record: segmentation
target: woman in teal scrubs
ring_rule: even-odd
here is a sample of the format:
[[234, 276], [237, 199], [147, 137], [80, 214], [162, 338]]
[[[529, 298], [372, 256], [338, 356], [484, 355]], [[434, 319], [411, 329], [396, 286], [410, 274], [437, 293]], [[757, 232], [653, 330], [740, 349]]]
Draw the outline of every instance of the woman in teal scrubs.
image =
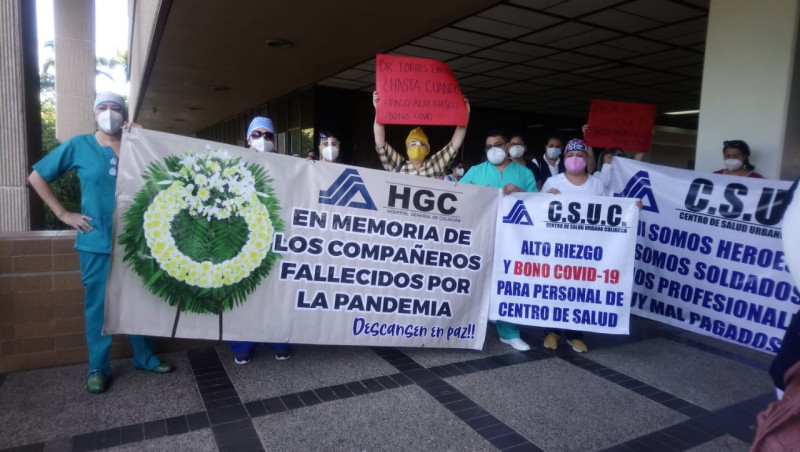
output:
[[[112, 241], [112, 222], [115, 203], [115, 192], [118, 161], [123, 130], [127, 131], [133, 124], [123, 124], [126, 114], [124, 98], [114, 93], [99, 93], [94, 104], [94, 114], [99, 129], [96, 133], [76, 136], [67, 141], [34, 165], [29, 180], [30, 184], [61, 221], [78, 231], [75, 247], [79, 252], [82, 280], [85, 290], [85, 314], [87, 343], [89, 355], [89, 370], [86, 385], [89, 392], [100, 393], [108, 389], [110, 378], [110, 350], [112, 335], [102, 335], [106, 281], [110, 266]], [[76, 168], [81, 188], [81, 212], [68, 212], [55, 196], [49, 185], [65, 173]], [[171, 364], [163, 363], [152, 353], [152, 338], [132, 335], [128, 337], [134, 351], [134, 364], [137, 368], [158, 373], [167, 373], [173, 370]]]

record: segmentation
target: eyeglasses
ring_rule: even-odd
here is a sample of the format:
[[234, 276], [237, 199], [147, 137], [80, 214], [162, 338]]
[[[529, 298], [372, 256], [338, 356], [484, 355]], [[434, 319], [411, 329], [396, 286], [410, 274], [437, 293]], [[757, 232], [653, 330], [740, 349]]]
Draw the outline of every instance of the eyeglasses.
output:
[[272, 141], [274, 140], [274, 135], [270, 132], [263, 132], [258, 130], [254, 130], [251, 134], [251, 138], [255, 139], [259, 139], [262, 137], [264, 137], [269, 140]]
[[420, 146], [426, 148], [427, 150], [428, 146], [428, 145], [421, 141], [417, 140], [409, 142], [408, 147], [416, 146]]
[[500, 142], [489, 145], [486, 145], [484, 149], [488, 151], [490, 149], [493, 147], [503, 147], [507, 144], [506, 143]]
[[118, 173], [118, 159], [115, 157], [110, 157], [109, 162], [111, 166], [109, 170], [109, 174], [112, 176], [117, 177]]

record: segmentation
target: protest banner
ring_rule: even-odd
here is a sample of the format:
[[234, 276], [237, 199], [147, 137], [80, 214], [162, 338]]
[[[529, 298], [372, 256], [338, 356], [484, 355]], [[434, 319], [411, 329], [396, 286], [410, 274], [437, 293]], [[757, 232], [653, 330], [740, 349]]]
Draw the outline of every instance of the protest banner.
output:
[[124, 135], [117, 188], [112, 263], [107, 291], [105, 332], [210, 339], [321, 344], [482, 348], [489, 294], [489, 270], [492, 260], [497, 191], [484, 188], [324, 162], [314, 162], [272, 153], [258, 153], [232, 146], [134, 128]]
[[380, 100], [377, 105], [377, 123], [384, 124], [441, 125], [467, 126], [468, 114], [461, 89], [450, 68], [446, 63], [430, 59], [378, 54], [376, 58], [376, 87]]
[[610, 168], [612, 185], [615, 195], [642, 199], [643, 207], [637, 228], [632, 313], [691, 331], [770, 353], [776, 353], [792, 316], [800, 306], [800, 294], [794, 284], [782, 250], [780, 208], [790, 182], [703, 173], [648, 164], [627, 159], [615, 159]]
[[653, 136], [653, 129], [655, 124], [656, 106], [647, 104], [603, 100], [595, 99], [591, 103], [588, 121], [588, 129], [585, 137], [588, 145], [593, 147], [608, 148], [621, 148], [628, 151], [649, 152]]
[[520, 193], [503, 197], [499, 202], [489, 318], [518, 324], [615, 334], [627, 334], [629, 330], [630, 294], [633, 278], [633, 263], [630, 257], [634, 244], [638, 210], [634, 200], [592, 196], [567, 196], [531, 193]]

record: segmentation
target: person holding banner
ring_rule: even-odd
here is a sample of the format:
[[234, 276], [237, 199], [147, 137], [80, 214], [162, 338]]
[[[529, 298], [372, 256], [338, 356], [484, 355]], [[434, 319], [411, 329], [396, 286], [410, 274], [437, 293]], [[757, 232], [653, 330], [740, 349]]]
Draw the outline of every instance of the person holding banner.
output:
[[723, 141], [723, 155], [725, 168], [715, 171], [714, 174], [721, 174], [755, 178], [764, 178], [762, 175], [754, 171], [755, 167], [749, 162], [750, 152], [749, 144], [742, 140]]
[[[376, 116], [374, 124], [374, 134], [376, 150], [383, 167], [388, 171], [434, 178], [441, 178], [445, 173], [447, 167], [456, 156], [465, 138], [467, 126], [457, 126], [450, 141], [445, 147], [429, 157], [430, 147], [427, 136], [420, 127], [414, 128], [409, 134], [406, 140], [406, 146], [407, 158], [405, 158], [385, 141], [385, 125], [378, 123], [377, 112], [378, 103], [380, 99], [376, 90], [373, 94], [373, 104], [376, 109]], [[470, 111], [468, 100], [464, 97], [468, 116]]]
[[340, 147], [340, 142], [337, 135], [327, 131], [321, 131], [318, 133], [319, 139], [319, 161], [336, 162], [338, 161]]
[[510, 135], [510, 139], [506, 146], [506, 150], [511, 160], [527, 168], [535, 175], [538, 168], [532, 161], [527, 161], [524, 156], [527, 150], [527, 148], [523, 136], [520, 134]]
[[536, 167], [533, 171], [538, 186], [537, 188], [541, 191], [544, 183], [548, 178], [563, 173], [565, 170], [562, 154], [563, 144], [560, 138], [552, 135], [547, 141], [545, 145], [545, 153], [533, 159], [532, 164]]
[[[566, 171], [548, 179], [543, 186], [542, 192], [557, 194], [573, 194], [603, 196], [607, 196], [607, 188], [602, 179], [587, 173], [587, 162], [590, 158], [588, 148], [583, 139], [573, 139], [566, 145], [564, 163]], [[577, 353], [587, 353], [588, 348], [583, 341], [583, 332], [568, 330], [564, 330], [567, 342]], [[558, 348], [559, 334], [551, 330], [546, 330], [543, 344], [545, 348], [554, 349]]]
[[443, 180], [451, 182], [457, 182], [465, 175], [464, 164], [462, 161], [457, 161], [452, 163], [449, 167], [449, 173], [443, 176]]
[[251, 122], [247, 130], [246, 139], [247, 148], [259, 152], [275, 152], [275, 129], [271, 119], [264, 117], [255, 117]]
[[[796, 312], [783, 336], [782, 343], [770, 367], [769, 372], [777, 390], [781, 392], [777, 401], [773, 402], [757, 416], [756, 430], [751, 452], [795, 450], [800, 442], [800, 312]], [[798, 197], [798, 185], [800, 179], [796, 179], [788, 191], [780, 208], [784, 231], [796, 230], [800, 223], [800, 197]], [[800, 268], [800, 242], [786, 234], [782, 238], [786, 262], [790, 268]], [[795, 284], [800, 284], [800, 275], [792, 273]]]
[[[536, 181], [532, 172], [524, 166], [509, 159], [506, 150], [507, 139], [505, 133], [496, 129], [488, 132], [485, 142], [485, 149], [487, 156], [487, 162], [471, 167], [460, 181], [462, 183], [480, 185], [502, 190], [504, 195], [514, 192], [537, 192]], [[496, 321], [496, 327], [501, 342], [510, 345], [515, 349], [521, 351], [530, 350], [530, 346], [520, 338], [520, 332], [517, 325], [502, 321]]]
[[[276, 132], [273, 123], [269, 118], [263, 117], [255, 117], [251, 122], [247, 130], [246, 139], [248, 149], [258, 152], [273, 152], [275, 136]], [[256, 347], [257, 343], [246, 341], [229, 341], [229, 345], [234, 354], [234, 363], [242, 365], [250, 363], [252, 350]], [[266, 345], [272, 348], [275, 352], [275, 360], [287, 360], [291, 358], [292, 350], [291, 344], [277, 343], [267, 343]]]
[[[106, 283], [111, 261], [112, 229], [119, 154], [123, 132], [137, 125], [133, 123], [122, 124], [126, 118], [125, 99], [118, 94], [106, 92], [97, 94], [94, 104], [94, 113], [98, 131], [92, 134], [81, 135], [71, 138], [34, 165], [29, 180], [31, 186], [61, 221], [78, 231], [75, 247], [79, 252], [82, 282], [85, 289], [85, 319], [89, 366], [86, 384], [87, 390], [92, 393], [101, 393], [107, 390], [110, 384], [110, 351], [112, 335], [103, 335]], [[55, 196], [49, 184], [75, 168], [81, 183], [81, 212], [68, 212]], [[152, 352], [152, 337], [128, 335], [134, 354], [134, 364], [136, 368], [161, 374], [171, 372], [174, 368], [169, 364], [163, 363]]]

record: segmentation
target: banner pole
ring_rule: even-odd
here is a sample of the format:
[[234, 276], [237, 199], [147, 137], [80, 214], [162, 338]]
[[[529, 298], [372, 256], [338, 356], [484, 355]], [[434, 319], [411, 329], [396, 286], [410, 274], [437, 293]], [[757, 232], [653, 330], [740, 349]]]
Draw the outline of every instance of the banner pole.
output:
[[171, 337], [175, 338], [177, 327], [179, 321], [180, 315], [184, 302], [183, 298], [181, 298], [177, 306], [175, 318]]

